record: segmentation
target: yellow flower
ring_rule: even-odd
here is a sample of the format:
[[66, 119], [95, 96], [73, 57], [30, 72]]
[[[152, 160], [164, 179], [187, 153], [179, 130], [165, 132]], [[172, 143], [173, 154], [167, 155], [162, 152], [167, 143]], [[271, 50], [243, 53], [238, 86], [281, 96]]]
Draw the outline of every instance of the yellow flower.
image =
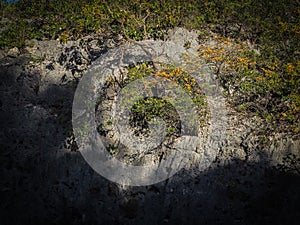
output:
[[[263, 80], [263, 77], [259, 76], [256, 78], [256, 80], [261, 81]], [[251, 72], [252, 72], [252, 71], [251, 70]]]
[[288, 63], [287, 66], [287, 71], [290, 75], [291, 74], [293, 73], [295, 68], [293, 64], [292, 63]]
[[186, 83], [188, 84], [185, 84], [185, 85], [189, 92], [190, 90], [191, 92], [191, 88], [190, 84]]
[[271, 76], [273, 72], [273, 71], [266, 69], [262, 68], [262, 70], [265, 74], [267, 76]]
[[291, 106], [292, 106], [293, 110], [297, 110], [299, 108], [296, 106], [297, 105], [293, 103]]

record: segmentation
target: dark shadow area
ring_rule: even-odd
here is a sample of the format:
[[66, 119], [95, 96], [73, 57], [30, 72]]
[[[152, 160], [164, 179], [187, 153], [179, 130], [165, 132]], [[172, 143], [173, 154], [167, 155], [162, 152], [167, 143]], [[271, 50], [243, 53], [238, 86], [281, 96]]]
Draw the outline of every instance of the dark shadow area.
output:
[[298, 224], [300, 220], [300, 176], [275, 167], [271, 167], [266, 161], [256, 162], [247, 162], [236, 159], [226, 162], [215, 162], [209, 170], [203, 172], [197, 171], [196, 167], [189, 170], [183, 170], [167, 181], [154, 185], [143, 187], [122, 187], [107, 180], [94, 172], [84, 160], [78, 151], [72, 151], [64, 146], [64, 142], [71, 131], [71, 113], [74, 88], [53, 84], [44, 89], [40, 89], [41, 85], [38, 75], [16, 73], [11, 77], [5, 68], [1, 68], [1, 142], [0, 169], [1, 173], [0, 188], [1, 197], [0, 208], [0, 225], [19, 224], [25, 225], [42, 224], [72, 224], [76, 225], [91, 224], [245, 224]]
[[128, 187], [122, 190], [117, 185], [106, 180], [94, 172], [84, 161], [78, 152], [76, 153], [66, 153], [60, 158], [50, 158], [36, 156], [28, 161], [24, 161], [23, 167], [13, 164], [9, 174], [4, 174], [6, 180], [12, 182], [5, 190], [1, 190], [3, 196], [1, 204], [2, 224], [153, 224], [298, 224], [300, 217], [300, 199], [299, 195], [300, 185], [299, 175], [288, 174], [271, 168], [266, 168], [258, 163], [247, 163], [237, 160], [227, 165], [209, 170], [196, 177], [190, 178], [187, 171], [182, 171], [168, 181], [159, 184], [146, 187]]

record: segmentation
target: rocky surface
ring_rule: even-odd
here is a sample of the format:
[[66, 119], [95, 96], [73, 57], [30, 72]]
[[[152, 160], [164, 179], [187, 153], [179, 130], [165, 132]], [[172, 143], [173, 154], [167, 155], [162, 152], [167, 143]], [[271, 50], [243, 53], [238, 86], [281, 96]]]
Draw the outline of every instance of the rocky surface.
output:
[[[0, 160], [1, 170], [0, 193], [1, 193], [0, 218], [2, 224], [174, 224], [298, 224], [300, 203], [299, 191], [300, 187], [299, 159], [300, 155], [300, 140], [295, 140], [280, 132], [264, 139], [261, 133], [265, 124], [258, 118], [239, 114], [227, 104], [227, 126], [226, 139], [220, 147], [218, 155], [209, 168], [201, 171], [195, 160], [191, 160], [182, 170], [168, 180], [154, 185], [135, 187], [119, 185], [109, 181], [94, 172], [85, 161], [78, 150], [72, 134], [72, 104], [76, 86], [82, 75], [90, 65], [108, 50], [122, 44], [123, 40], [118, 37], [90, 36], [79, 40], [62, 44], [57, 41], [34, 41], [34, 46], [26, 48], [26, 53], [22, 53], [17, 49], [12, 49], [7, 52], [0, 52], [0, 112], [1, 130], [0, 134], [1, 146]], [[190, 40], [192, 49], [197, 48], [198, 33], [179, 29], [170, 32], [170, 40], [183, 45]]]

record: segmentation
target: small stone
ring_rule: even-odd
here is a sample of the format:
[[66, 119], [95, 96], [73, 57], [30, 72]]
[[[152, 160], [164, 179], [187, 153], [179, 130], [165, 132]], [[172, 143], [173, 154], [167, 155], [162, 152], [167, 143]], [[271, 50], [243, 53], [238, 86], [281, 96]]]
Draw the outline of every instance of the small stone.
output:
[[11, 48], [8, 52], [7, 55], [10, 57], [17, 57], [20, 53], [19, 49], [17, 47], [13, 47], [15, 48]]

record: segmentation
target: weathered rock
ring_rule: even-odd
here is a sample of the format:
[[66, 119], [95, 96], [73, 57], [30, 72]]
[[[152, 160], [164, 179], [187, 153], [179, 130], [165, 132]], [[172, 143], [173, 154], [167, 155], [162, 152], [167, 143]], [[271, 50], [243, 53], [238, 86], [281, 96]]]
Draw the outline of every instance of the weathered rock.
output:
[[[28, 50], [36, 61], [28, 62], [29, 57], [25, 56], [13, 58], [6, 55], [0, 60], [0, 120], [1, 128], [0, 133], [1, 149], [0, 162], [1, 172], [0, 187], [1, 197], [0, 210], [1, 224], [39, 224], [47, 221], [51, 224], [247, 224], [297, 224], [299, 220], [298, 206], [300, 201], [299, 169], [299, 140], [294, 140], [286, 134], [279, 134], [268, 137], [267, 144], [263, 145], [258, 131], [263, 130], [264, 124], [260, 119], [240, 114], [228, 106], [226, 140], [218, 145], [219, 153], [209, 169], [199, 170], [200, 154], [195, 153], [182, 170], [166, 181], [151, 186], [133, 187], [119, 185], [105, 179], [93, 171], [77, 150], [72, 134], [72, 103], [75, 90], [74, 86], [75, 80], [67, 66], [76, 68], [75, 75], [82, 73], [89, 67], [94, 58], [88, 54], [93, 49], [100, 54], [102, 46], [97, 37], [89, 37], [91, 50], [87, 50], [79, 44], [80, 40], [63, 44], [56, 41], [36, 41], [34, 46]], [[182, 48], [187, 40], [191, 41], [191, 50], [196, 49], [196, 33], [179, 29], [180, 33], [169, 39], [179, 43]], [[157, 163], [160, 159], [154, 154], [146, 154], [140, 163], [145, 164], [152, 162]], [[196, 144], [192, 139], [182, 144], [183, 150]], [[105, 103], [106, 110], [110, 107], [110, 103]], [[128, 162], [132, 157], [124, 156]], [[114, 98], [114, 93], [110, 93], [110, 97]], [[214, 104], [220, 104], [217, 99]], [[63, 86], [62, 79], [65, 75]]]
[[16, 47], [9, 49], [8, 54], [7, 52], [7, 56], [12, 57], [17, 57], [20, 53], [19, 49]]
[[[192, 49], [193, 51], [197, 52], [197, 51], [199, 47], [199, 38], [198, 40], [199, 34], [200, 32], [195, 30], [191, 31], [189, 31], [183, 28], [177, 28], [173, 30], [169, 30], [168, 35], [169, 38], [167, 39], [177, 44], [182, 47], [184, 47], [188, 49]], [[187, 48], [187, 42], [189, 46]]]
[[5, 51], [4, 50], [0, 50], [0, 60], [5, 57]]

